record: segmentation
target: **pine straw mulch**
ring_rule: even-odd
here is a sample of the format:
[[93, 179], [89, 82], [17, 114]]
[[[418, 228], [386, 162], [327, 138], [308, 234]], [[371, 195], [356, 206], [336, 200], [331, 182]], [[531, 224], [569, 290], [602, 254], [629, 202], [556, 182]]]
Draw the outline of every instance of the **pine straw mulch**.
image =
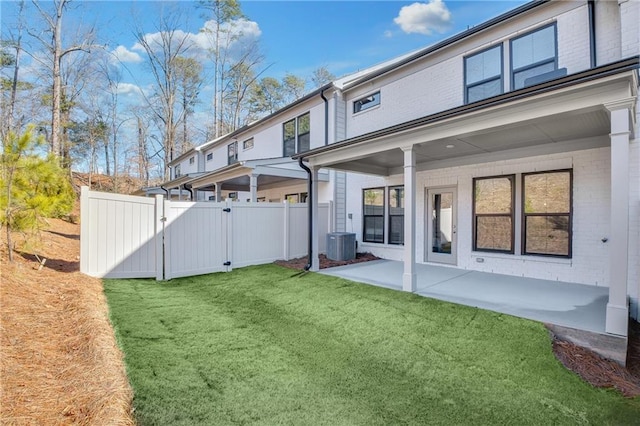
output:
[[50, 220], [50, 231], [42, 232], [42, 244], [37, 252], [48, 259], [40, 271], [35, 256], [27, 252], [15, 254], [15, 263], [9, 264], [4, 234], [2, 238], [0, 280], [0, 387], [2, 391], [0, 402], [0, 425], [45, 424], [132, 425], [132, 393], [126, 375], [121, 352], [118, 348], [110, 323], [101, 281], [79, 273], [79, 226], [59, 220]]
[[[568, 369], [574, 372], [595, 387], [614, 388], [621, 392], [626, 397], [633, 397], [640, 396], [640, 326], [637, 322], [631, 321], [630, 326], [628, 351], [626, 368], [613, 361], [605, 359], [589, 350], [571, 343], [554, 338], [553, 343], [553, 351], [557, 359]], [[357, 253], [356, 259], [345, 261], [333, 261], [320, 254], [320, 269], [380, 259], [370, 253]], [[275, 261], [276, 264], [294, 269], [302, 270], [307, 263], [307, 257], [283, 261]]]
[[560, 362], [567, 368], [581, 376], [584, 380], [597, 387], [614, 388], [621, 392], [626, 397], [633, 397], [640, 396], [640, 324], [634, 321], [630, 321], [626, 368], [617, 363], [603, 358], [589, 350], [566, 341], [554, 339], [553, 346], [554, 353]]

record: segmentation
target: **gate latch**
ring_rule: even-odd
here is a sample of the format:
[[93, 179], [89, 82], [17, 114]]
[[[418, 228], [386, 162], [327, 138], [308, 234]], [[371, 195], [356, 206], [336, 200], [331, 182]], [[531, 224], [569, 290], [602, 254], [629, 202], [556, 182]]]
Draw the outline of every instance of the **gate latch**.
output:
[[231, 212], [231, 208], [225, 208], [224, 207], [223, 212], [227, 212], [227, 213]]
[[231, 264], [231, 262], [229, 261], [227, 261], [223, 263], [223, 266], [230, 266]]

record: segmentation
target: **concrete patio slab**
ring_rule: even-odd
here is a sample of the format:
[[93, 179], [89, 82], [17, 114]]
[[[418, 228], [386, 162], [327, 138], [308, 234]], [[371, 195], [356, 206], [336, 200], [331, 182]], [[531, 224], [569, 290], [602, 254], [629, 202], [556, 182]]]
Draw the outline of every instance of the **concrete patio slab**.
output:
[[[417, 294], [445, 301], [471, 306], [575, 329], [604, 334], [606, 306], [608, 298], [608, 288], [571, 283], [536, 279], [457, 269], [453, 267], [417, 264]], [[398, 261], [384, 260], [373, 261], [321, 270], [321, 273], [397, 290], [402, 290], [403, 263]]]

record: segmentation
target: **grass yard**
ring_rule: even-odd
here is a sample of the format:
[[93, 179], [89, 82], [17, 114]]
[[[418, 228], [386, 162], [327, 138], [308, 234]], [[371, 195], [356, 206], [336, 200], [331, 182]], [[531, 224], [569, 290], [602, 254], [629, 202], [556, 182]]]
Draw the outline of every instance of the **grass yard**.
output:
[[134, 391], [135, 414], [140, 425], [248, 424], [349, 425], [429, 424], [536, 424], [640, 424], [640, 398], [626, 399], [614, 391], [594, 388], [566, 369], [553, 357], [549, 335], [540, 323], [316, 274], [292, 277], [296, 272], [272, 264], [204, 276], [179, 279], [164, 283], [148, 280], [105, 280], [105, 287], [112, 321], [125, 356], [128, 375]]

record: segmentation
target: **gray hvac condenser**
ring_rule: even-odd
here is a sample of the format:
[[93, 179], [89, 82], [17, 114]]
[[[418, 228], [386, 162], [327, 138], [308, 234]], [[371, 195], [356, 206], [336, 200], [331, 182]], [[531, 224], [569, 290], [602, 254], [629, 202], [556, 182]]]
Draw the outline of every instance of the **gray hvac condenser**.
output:
[[339, 232], [327, 233], [327, 258], [333, 260], [342, 261], [355, 259], [356, 255], [356, 246], [355, 233]]

